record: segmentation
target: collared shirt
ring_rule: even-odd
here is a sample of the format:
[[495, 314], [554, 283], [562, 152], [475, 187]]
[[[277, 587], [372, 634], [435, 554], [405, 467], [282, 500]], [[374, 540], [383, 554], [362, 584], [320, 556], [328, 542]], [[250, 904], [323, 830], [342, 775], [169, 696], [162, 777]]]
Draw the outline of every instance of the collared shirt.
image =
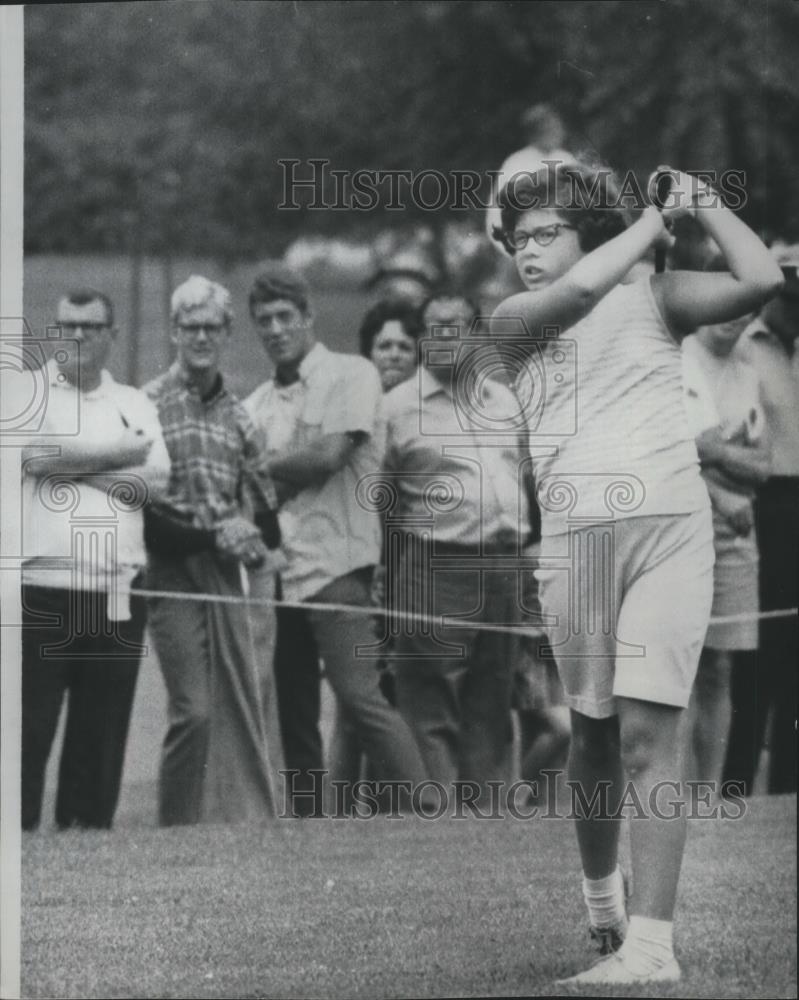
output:
[[241, 511], [243, 476], [248, 473], [257, 477], [266, 500], [273, 510], [278, 506], [273, 486], [265, 470], [263, 443], [243, 404], [226, 389], [221, 376], [211, 394], [204, 399], [176, 362], [169, 370], [146, 385], [143, 389], [155, 403], [172, 464], [167, 501], [176, 512], [190, 516], [195, 527], [212, 528], [222, 519]]
[[772, 475], [799, 477], [799, 346], [790, 357], [780, 338], [768, 328], [761, 318], [757, 318], [744, 329], [734, 349], [734, 355], [746, 361], [753, 366], [759, 375], [767, 434], [772, 450]]
[[[144, 494], [138, 492], [142, 481], [147, 488], [164, 488], [169, 474], [169, 459], [154, 406], [142, 391], [116, 382], [106, 370], [102, 372], [99, 387], [84, 393], [62, 377], [52, 360], [46, 368], [48, 391], [44, 421], [30, 439], [31, 457], [36, 457], [38, 444], [61, 445], [67, 454], [70, 446], [86, 449], [111, 447], [126, 427], [141, 431], [153, 440], [144, 467], [116, 470], [120, 485], [115, 492], [91, 486], [91, 473], [79, 478], [61, 474], [25, 474], [23, 481], [23, 579], [26, 584], [76, 590], [113, 590], [120, 577], [131, 578], [145, 562], [142, 509]], [[126, 481], [137, 495], [132, 507], [125, 504]], [[68, 427], [73, 431], [62, 437]]]
[[[760, 380], [753, 366], [734, 354], [716, 355], [706, 347], [697, 335], [688, 335], [682, 342], [683, 375], [686, 411], [692, 432], [697, 436], [709, 428], [719, 427], [726, 440], [745, 432], [744, 442], [754, 446], [765, 433], [765, 417], [761, 402]], [[751, 502], [755, 494], [754, 484], [727, 477], [720, 479], [703, 469], [703, 474], [712, 503], [717, 545], [721, 539], [738, 548], [753, 546], [752, 539], [735, 532], [730, 521], [730, 512], [740, 510], [743, 501]]]
[[525, 458], [520, 437], [520, 406], [514, 394], [500, 383], [487, 379], [481, 382], [479, 400], [455, 399], [450, 385], [445, 386], [424, 368], [420, 368], [416, 376], [392, 389], [386, 396], [387, 442], [385, 469], [389, 486], [397, 491], [397, 509], [390, 514], [396, 526], [406, 521], [409, 534], [431, 533], [435, 542], [477, 548], [506, 538], [512, 545], [529, 534], [529, 512], [521, 472]]
[[376, 368], [364, 358], [333, 352], [317, 342], [299, 365], [299, 380], [285, 387], [270, 379], [248, 396], [245, 405], [272, 452], [301, 448], [323, 435], [361, 432], [365, 436], [353, 450], [346, 464], [319, 486], [305, 487], [280, 509], [281, 538], [288, 565], [281, 571], [284, 597], [290, 601], [310, 598], [333, 580], [356, 569], [379, 562], [381, 550], [381, 525], [377, 512], [359, 500], [358, 487], [365, 476], [380, 471], [384, 449], [384, 425], [382, 413], [382, 390]]
[[766, 421], [761, 402], [761, 388], [758, 373], [751, 364], [733, 354], [717, 355], [708, 350], [697, 336], [692, 334], [682, 340], [683, 381], [686, 409], [691, 430], [697, 436], [706, 429], [720, 425], [723, 436], [731, 437], [745, 428], [748, 440], [752, 442], [761, 436]]

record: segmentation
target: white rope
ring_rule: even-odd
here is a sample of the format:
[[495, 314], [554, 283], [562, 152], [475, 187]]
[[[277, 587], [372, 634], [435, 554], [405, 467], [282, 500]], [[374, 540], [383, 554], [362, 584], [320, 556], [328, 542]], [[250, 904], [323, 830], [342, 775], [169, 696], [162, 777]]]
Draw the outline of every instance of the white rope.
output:
[[[475, 622], [449, 615], [430, 616], [414, 612], [393, 611], [378, 607], [307, 601], [290, 601], [246, 596], [159, 590], [136, 587], [130, 593], [140, 596], [189, 601], [209, 601], [219, 603], [243, 605], [256, 605], [324, 612], [337, 612], [370, 617], [378, 617], [405, 620], [444, 627], [462, 627], [477, 631], [496, 632], [540, 636], [544, 634], [540, 628], [527, 625], [499, 625]], [[710, 619], [710, 625], [718, 625], [757, 620], [769, 620], [796, 616], [799, 612], [799, 607], [715, 617]]]
[[[448, 628], [466, 628], [481, 632], [508, 632], [515, 635], [545, 635], [541, 628], [530, 625], [494, 625], [489, 622], [474, 622], [456, 615], [427, 615], [413, 611], [391, 611], [385, 608], [360, 604], [338, 604], [321, 601], [280, 601], [274, 598], [234, 594], [193, 593], [183, 590], [155, 590], [145, 587], [132, 587], [129, 593], [138, 597], [159, 597], [174, 601], [209, 601], [219, 604], [235, 604], [279, 608], [294, 608], [300, 611], [317, 611], [338, 612], [351, 615], [359, 615], [369, 618], [389, 618]], [[710, 619], [709, 625], [732, 625], [738, 622], [767, 621], [779, 618], [795, 618], [799, 613], [799, 608], [780, 608], [775, 611], [749, 611], [734, 615], [722, 615]], [[35, 586], [53, 590], [63, 590], [63, 587], [50, 587], [37, 581]]]

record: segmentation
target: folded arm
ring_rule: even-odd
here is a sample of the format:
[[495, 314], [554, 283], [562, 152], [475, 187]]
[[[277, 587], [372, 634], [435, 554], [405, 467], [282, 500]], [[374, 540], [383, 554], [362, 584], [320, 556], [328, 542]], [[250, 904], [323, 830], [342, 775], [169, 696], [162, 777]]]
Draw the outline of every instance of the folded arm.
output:
[[[91, 445], [71, 438], [42, 440], [24, 451], [26, 472], [36, 476], [59, 475], [72, 479], [83, 479], [96, 489], [107, 490], [138, 480], [150, 498], [162, 497], [167, 489], [170, 470], [170, 459], [160, 431], [153, 436], [125, 428], [115, 440]], [[42, 447], [48, 451], [41, 455]]]
[[737, 534], [744, 537], [748, 536], [754, 526], [754, 515], [751, 496], [737, 495], [721, 488], [706, 476], [706, 482], [712, 505], [715, 511], [725, 519]]
[[[152, 440], [126, 433], [120, 435], [118, 439], [100, 444], [87, 444], [71, 438], [43, 438], [24, 450], [23, 456], [28, 471], [39, 476], [56, 473], [72, 476], [104, 472], [141, 464], [146, 457]], [[42, 455], [42, 449], [46, 449], [47, 453]]]
[[300, 448], [271, 453], [267, 458], [267, 468], [270, 475], [277, 481], [289, 484], [297, 489], [321, 485], [332, 475], [344, 467], [356, 446], [368, 436], [364, 431], [326, 434]]
[[751, 486], [764, 482], [770, 474], [771, 458], [770, 449], [766, 442], [762, 440], [755, 444], [747, 445], [732, 442], [724, 438], [719, 428], [711, 428], [696, 437], [697, 451], [704, 470], [721, 483], [732, 481], [731, 486], [736, 483]]

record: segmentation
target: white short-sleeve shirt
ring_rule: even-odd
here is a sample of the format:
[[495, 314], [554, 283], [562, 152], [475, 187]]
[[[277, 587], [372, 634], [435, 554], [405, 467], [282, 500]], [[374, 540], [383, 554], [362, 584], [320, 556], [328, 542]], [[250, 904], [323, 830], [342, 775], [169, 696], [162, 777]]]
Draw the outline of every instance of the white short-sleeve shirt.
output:
[[380, 562], [382, 531], [378, 513], [359, 500], [358, 486], [365, 476], [380, 472], [385, 448], [385, 429], [382, 405], [382, 389], [376, 368], [364, 358], [330, 351], [321, 344], [315, 344], [300, 364], [298, 381], [283, 387], [273, 379], [264, 383], [245, 400], [245, 406], [265, 440], [267, 452], [300, 448], [323, 435], [360, 432], [364, 437], [353, 450], [346, 464], [318, 487], [306, 487], [284, 504], [279, 513], [283, 548], [288, 564], [281, 572], [285, 600], [307, 600], [337, 578], [359, 568]]
[[[104, 370], [98, 388], [84, 393], [62, 377], [53, 361], [47, 365], [48, 394], [43, 422], [28, 442], [34, 458], [39, 444], [104, 448], [110, 447], [126, 427], [139, 430], [153, 441], [145, 465], [134, 470], [118, 469], [120, 486], [114, 491], [92, 486], [91, 472], [84, 477], [35, 475], [23, 472], [23, 581], [29, 585], [85, 590], [112, 590], [121, 576], [131, 577], [147, 561], [143, 539], [143, 502], [149, 489], [164, 487], [169, 477], [170, 463], [155, 406], [140, 389], [118, 383]], [[126, 491], [133, 504], [125, 503]]]

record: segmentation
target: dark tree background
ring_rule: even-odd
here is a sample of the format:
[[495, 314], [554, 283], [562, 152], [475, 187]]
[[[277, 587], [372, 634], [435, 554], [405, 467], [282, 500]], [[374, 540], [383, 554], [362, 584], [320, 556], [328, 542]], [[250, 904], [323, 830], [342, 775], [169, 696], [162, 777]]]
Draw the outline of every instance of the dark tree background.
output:
[[[743, 169], [747, 176], [746, 220], [768, 235], [794, 239], [799, 235], [799, 135], [795, 126], [799, 79], [795, 61], [799, 36], [799, 4], [788, 0], [638, 0], [634, 2], [433, 2], [227, 2], [210, 1], [27, 5], [26, 9], [26, 153], [25, 244], [27, 252], [119, 250], [213, 255], [233, 259], [282, 250], [299, 232], [373, 233], [397, 217], [382, 205], [372, 212], [281, 211], [283, 172], [278, 159], [327, 158], [334, 169], [492, 170], [520, 143], [519, 113], [533, 102], [551, 101], [570, 127], [570, 146], [620, 169], [646, 174], [660, 161], [691, 169]], [[415, 212], [435, 227], [453, 213]]]

